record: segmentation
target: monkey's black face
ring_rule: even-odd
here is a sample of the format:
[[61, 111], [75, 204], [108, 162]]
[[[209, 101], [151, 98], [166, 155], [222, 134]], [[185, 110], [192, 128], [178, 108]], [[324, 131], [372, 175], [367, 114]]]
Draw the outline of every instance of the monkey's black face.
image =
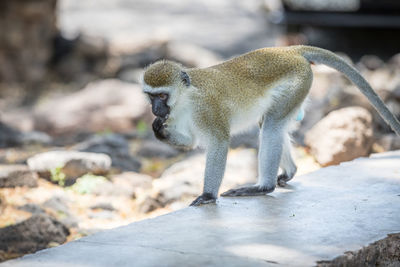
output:
[[157, 94], [149, 94], [152, 106], [152, 113], [156, 116], [165, 119], [169, 113], [170, 108], [169, 107], [167, 104], [167, 103], [169, 96], [168, 94], [164, 93], [161, 93]]

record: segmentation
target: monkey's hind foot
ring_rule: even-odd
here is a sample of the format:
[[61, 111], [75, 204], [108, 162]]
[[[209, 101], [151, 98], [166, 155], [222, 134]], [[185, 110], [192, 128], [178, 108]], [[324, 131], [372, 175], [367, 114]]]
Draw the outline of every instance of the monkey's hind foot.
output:
[[191, 206], [197, 206], [205, 204], [214, 203], [216, 202], [216, 199], [212, 194], [208, 193], [203, 193], [203, 194], [196, 198], [190, 205]]
[[279, 175], [278, 174], [277, 181], [278, 186], [283, 187], [285, 187], [286, 186], [288, 181], [289, 181], [294, 177], [289, 177], [287, 174], [283, 173]]
[[255, 186], [244, 187], [236, 189], [231, 189], [221, 194], [221, 196], [226, 197], [245, 196], [252, 196], [265, 195], [274, 191], [275, 187], [272, 188], [268, 187], [262, 187], [257, 185], [253, 185]]

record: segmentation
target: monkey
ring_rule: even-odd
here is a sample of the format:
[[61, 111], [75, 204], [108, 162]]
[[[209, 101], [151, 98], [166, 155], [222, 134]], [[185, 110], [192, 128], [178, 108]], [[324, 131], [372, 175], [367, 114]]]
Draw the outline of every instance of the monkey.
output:
[[[186, 68], [177, 62], [165, 60], [157, 61], [146, 68], [142, 77], [143, 92], [147, 95], [152, 105], [152, 111], [156, 117], [152, 125], [153, 131], [158, 139], [174, 146], [189, 148], [200, 146], [206, 148], [206, 165], [204, 176], [203, 193], [190, 204], [194, 206], [216, 202], [220, 185], [224, 175], [230, 136], [244, 130], [259, 122], [260, 126], [258, 161], [258, 180], [256, 184], [228, 190], [220, 195], [225, 197], [265, 195], [275, 190], [276, 185], [284, 184], [293, 178], [297, 169], [291, 154], [291, 142], [289, 137], [288, 124], [303, 113], [303, 104], [310, 89], [313, 78], [311, 64], [324, 64], [342, 73], [356, 85], [395, 132], [400, 136], [400, 123], [368, 83], [354, 67], [331, 51], [316, 47], [299, 45], [299, 46], [261, 48], [206, 68]], [[277, 175], [280, 167], [282, 173]]]

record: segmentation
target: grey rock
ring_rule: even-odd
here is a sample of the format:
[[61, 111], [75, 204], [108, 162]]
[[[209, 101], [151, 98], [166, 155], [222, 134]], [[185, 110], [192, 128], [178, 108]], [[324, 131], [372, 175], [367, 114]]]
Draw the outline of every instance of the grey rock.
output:
[[29, 212], [33, 214], [41, 213], [45, 213], [45, 210], [40, 206], [36, 204], [30, 203], [28, 203], [26, 204], [17, 208], [20, 210], [21, 210]]
[[103, 210], [105, 211], [95, 212], [90, 212], [89, 214], [89, 218], [94, 219], [110, 220], [114, 218], [115, 218], [115, 213], [112, 213], [114, 212], [107, 210]]
[[312, 154], [319, 163], [324, 166], [339, 164], [340, 162], [352, 160], [358, 157], [367, 156], [370, 152], [373, 141], [372, 121], [372, 117], [368, 110], [358, 107], [348, 107], [331, 112], [306, 133], [305, 141], [306, 145], [310, 147]]
[[47, 145], [51, 144], [52, 140], [50, 136], [45, 133], [37, 131], [25, 131], [27, 132], [20, 131], [0, 121], [0, 148], [13, 147], [23, 145], [36, 144]]
[[33, 131], [29, 132], [22, 132], [20, 138], [21, 143], [25, 145], [34, 144], [49, 145], [52, 143], [53, 139], [47, 134], [43, 132], [36, 131]]
[[400, 137], [395, 134], [386, 134], [377, 138], [377, 144], [382, 147], [385, 151], [396, 150], [400, 149]]
[[133, 172], [125, 172], [118, 174], [111, 176], [111, 182], [108, 182], [98, 185], [93, 191], [94, 194], [102, 195], [115, 196], [124, 196], [130, 198], [136, 198], [145, 194], [152, 186], [153, 177], [147, 175]]
[[158, 195], [157, 198], [148, 196], [141, 200], [139, 207], [139, 212], [144, 213], [148, 213], [161, 208], [165, 207], [166, 203], [170, 202], [169, 201], [161, 196], [162, 195]]
[[396, 69], [400, 70], [400, 53], [397, 54], [390, 58], [390, 60], [388, 62], [390, 66], [392, 69]]
[[58, 135], [53, 137], [53, 145], [59, 147], [69, 147], [81, 142], [85, 141], [86, 139], [92, 136], [92, 134], [88, 132], [78, 132], [74, 134], [72, 134]]
[[28, 106], [22, 106], [22, 107], [15, 103], [12, 103], [8, 97], [4, 97], [0, 102], [0, 109], [2, 110], [1, 115], [1, 120], [0, 118], [1, 123], [6, 125], [9, 127], [22, 132], [28, 132], [33, 131], [33, 119], [32, 108]]
[[109, 155], [112, 160], [112, 166], [120, 169], [126, 171], [137, 171], [140, 169], [141, 165], [140, 161], [131, 155], [128, 141], [122, 136], [118, 134], [108, 134], [103, 136], [97, 135], [92, 137], [76, 145], [74, 149], [85, 152], [102, 153]]
[[136, 83], [140, 83], [140, 78], [141, 78], [144, 71], [143, 69], [139, 68], [129, 68], [127, 69], [126, 69], [119, 71], [118, 76], [118, 78], [125, 82]]
[[144, 190], [151, 187], [152, 178], [146, 175], [130, 172], [126, 172], [124, 173], [112, 176], [111, 181], [103, 177], [88, 176], [80, 177], [77, 181], [73, 186], [73, 190], [82, 193], [87, 193], [96, 195], [109, 196], [116, 196], [130, 198], [136, 198], [136, 193], [140, 194]]
[[21, 144], [21, 132], [11, 127], [0, 121], [0, 148], [10, 147], [17, 146]]
[[154, 139], [152, 140], [146, 140], [142, 142], [137, 154], [139, 156], [151, 158], [151, 157], [168, 158], [174, 157], [179, 155], [181, 152], [173, 147], [169, 145]]
[[110, 211], [114, 211], [116, 210], [113, 206], [112, 204], [108, 203], [98, 203], [90, 207], [92, 209], [100, 209]]
[[95, 82], [88, 84], [84, 89], [66, 96], [51, 99], [42, 105], [39, 105], [35, 112], [35, 129], [54, 135], [76, 134], [78, 132], [96, 132], [110, 130], [120, 132], [129, 131], [133, 129], [138, 121], [143, 120], [151, 120], [150, 106], [143, 93], [139, 85], [127, 83], [114, 79], [108, 79]]
[[399, 101], [400, 101], [400, 84], [390, 93], [389, 98], [389, 99], [391, 98], [396, 100]]
[[375, 70], [383, 67], [384, 65], [384, 61], [377, 56], [375, 55], [366, 55], [362, 57], [361, 56], [360, 62], [359, 64], [366, 68], [370, 70]]
[[36, 173], [32, 172], [26, 165], [0, 165], [0, 188], [5, 187], [14, 187], [21, 186], [36, 187], [38, 178]]
[[42, 207], [45, 208], [48, 213], [53, 215], [64, 225], [69, 228], [74, 228], [78, 227], [78, 219], [74, 216], [71, 213], [68, 206], [68, 202], [69, 200], [63, 195], [55, 195], [50, 198], [41, 204]]
[[32, 215], [30, 218], [17, 224], [5, 227], [0, 229], [0, 251], [9, 254], [20, 255], [37, 251], [48, 247], [51, 242], [55, 242], [61, 244], [65, 242], [67, 237], [69, 234], [69, 230], [61, 223], [55, 219], [43, 213]]
[[111, 196], [124, 196], [130, 198], [136, 198], [135, 191], [132, 187], [128, 187], [110, 182], [111, 181], [104, 181], [104, 182], [97, 184], [91, 191], [91, 193], [96, 195]]
[[58, 220], [69, 229], [74, 228], [78, 228], [79, 226], [79, 219], [76, 217], [70, 214], [69, 216], [61, 216], [63, 217]]
[[113, 184], [122, 186], [128, 188], [133, 188], [136, 192], [140, 190], [146, 190], [151, 188], [153, 179], [151, 176], [139, 173], [133, 172], [122, 172], [124, 173], [117, 174], [112, 176], [111, 179], [113, 183]]
[[40, 176], [48, 179], [52, 176], [50, 171], [61, 167], [61, 171], [66, 175], [66, 180], [73, 180], [87, 173], [99, 174], [104, 174], [108, 172], [111, 166], [111, 159], [108, 155], [99, 153], [93, 153], [73, 151], [52, 151], [48, 152], [43, 152], [32, 157], [27, 160], [29, 167], [32, 171], [38, 172]]
[[62, 213], [66, 215], [70, 215], [69, 209], [67, 203], [68, 200], [64, 197], [58, 196], [54, 196], [52, 197], [44, 202], [43, 201], [42, 207], [53, 210], [54, 211], [58, 213]]
[[[380, 68], [373, 71], [363, 71], [362, 74], [372, 86], [373, 89], [379, 93], [384, 93], [391, 92], [396, 89], [395, 88], [399, 86], [400, 79], [399, 74], [399, 70], [394, 70], [389, 67], [385, 66], [385, 67]], [[386, 95], [382, 95], [384, 100], [386, 100]]]

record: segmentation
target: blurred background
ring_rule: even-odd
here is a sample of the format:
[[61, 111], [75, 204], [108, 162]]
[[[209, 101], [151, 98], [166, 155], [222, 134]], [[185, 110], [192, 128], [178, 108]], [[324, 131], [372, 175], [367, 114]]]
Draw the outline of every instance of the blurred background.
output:
[[[85, 0], [1, 0], [0, 5], [0, 261], [64, 243], [101, 230], [111, 228], [185, 207], [201, 192], [205, 160], [202, 150], [181, 151], [156, 141], [151, 131], [152, 117], [149, 106], [141, 91], [138, 81], [144, 67], [159, 59], [173, 59], [188, 67], [206, 67], [260, 47], [305, 44], [327, 48], [352, 61], [396, 115], [400, 117], [400, 2], [393, 0], [336, 0], [332, 1], [310, 0], [163, 0]], [[294, 151], [300, 174], [376, 152], [400, 149], [400, 138], [393, 133], [354, 86], [340, 74], [324, 66], [313, 66], [314, 80], [303, 121], [293, 126]], [[221, 190], [256, 181], [258, 132], [255, 128], [232, 139], [226, 174]]]

